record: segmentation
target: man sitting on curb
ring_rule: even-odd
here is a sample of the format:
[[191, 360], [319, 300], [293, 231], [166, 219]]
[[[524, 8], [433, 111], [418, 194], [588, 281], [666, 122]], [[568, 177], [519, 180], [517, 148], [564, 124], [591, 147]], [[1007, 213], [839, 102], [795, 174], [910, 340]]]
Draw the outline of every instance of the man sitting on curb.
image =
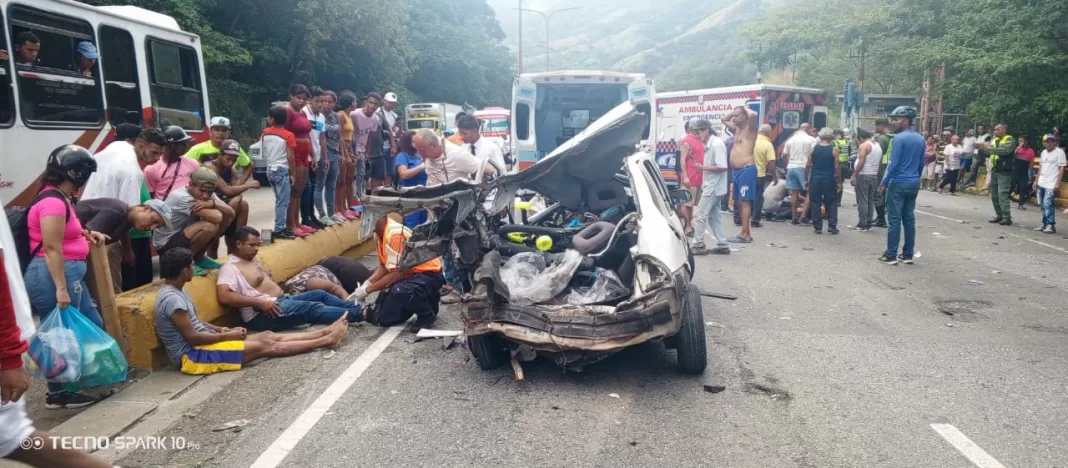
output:
[[348, 298], [362, 304], [370, 293], [381, 291], [374, 307], [367, 310], [367, 322], [386, 327], [403, 323], [413, 315], [418, 317], [412, 329], [427, 328], [433, 325], [438, 314], [441, 295], [440, 291], [445, 282], [442, 272], [441, 258], [436, 258], [407, 270], [401, 270], [399, 267], [406, 243], [411, 234], [411, 230], [389, 216], [396, 216], [401, 219], [395, 212], [376, 221], [375, 232], [377, 237], [379, 265], [370, 278]]
[[[243, 193], [251, 189], [260, 188], [260, 183], [255, 180], [244, 182], [233, 177], [233, 169], [236, 161], [241, 151], [238, 143], [234, 140], [227, 140], [221, 143], [221, 151], [217, 157], [211, 161], [205, 162], [202, 166], [212, 170], [217, 174], [218, 178], [215, 194], [235, 211], [235, 221], [222, 233], [229, 251], [234, 251], [234, 234], [238, 228], [247, 225], [249, 210], [248, 202], [243, 198]], [[210, 258], [218, 258], [218, 251], [219, 243], [217, 238], [208, 249]]]
[[160, 255], [160, 268], [164, 283], [157, 292], [154, 309], [156, 332], [163, 343], [171, 360], [186, 374], [201, 375], [240, 370], [244, 364], [263, 358], [292, 356], [323, 348], [337, 346], [347, 333], [347, 323], [339, 318], [327, 327], [314, 331], [290, 334], [277, 334], [270, 332], [247, 335], [246, 329], [219, 327], [199, 321], [192, 298], [182, 288], [193, 279], [193, 254], [186, 248], [174, 248]]
[[80, 200], [75, 206], [75, 213], [84, 228], [91, 232], [99, 232], [109, 237], [107, 243], [109, 267], [113, 282], [113, 289], [116, 294], [122, 292], [121, 264], [131, 265], [135, 260], [130, 235], [132, 228], [142, 231], [150, 231], [165, 225], [170, 216], [170, 209], [164, 202], [152, 199], [142, 204], [128, 204], [122, 200], [111, 198], [95, 198], [87, 200]]
[[191, 172], [189, 186], [175, 190], [168, 195], [165, 203], [172, 209], [168, 225], [155, 231], [153, 239], [157, 252], [161, 255], [168, 250], [179, 247], [190, 249], [196, 258], [195, 272], [199, 277], [205, 274], [204, 269], [219, 269], [222, 265], [214, 259], [205, 256], [209, 245], [220, 236], [235, 218], [235, 211], [214, 194], [219, 178], [210, 168], [201, 167]]
[[325, 291], [317, 290], [286, 297], [281, 287], [271, 279], [271, 271], [256, 258], [261, 243], [258, 231], [245, 225], [236, 232], [236, 246], [229, 259], [219, 272], [216, 290], [218, 300], [222, 305], [239, 309], [243, 321], [253, 330], [280, 331], [308, 324], [331, 324], [343, 317], [349, 322], [359, 322], [362, 318], [361, 306], [337, 297]]

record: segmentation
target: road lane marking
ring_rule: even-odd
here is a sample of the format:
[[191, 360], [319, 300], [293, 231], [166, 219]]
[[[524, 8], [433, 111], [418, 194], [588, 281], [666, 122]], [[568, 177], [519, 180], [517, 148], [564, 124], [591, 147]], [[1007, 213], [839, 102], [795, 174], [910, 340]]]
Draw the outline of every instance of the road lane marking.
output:
[[1006, 468], [971, 440], [954, 426], [950, 424], [940, 424], [936, 423], [930, 425], [934, 430], [978, 468]]
[[[936, 214], [923, 211], [922, 210], [914, 209], [914, 212], [917, 213], [942, 219], [950, 221], [961, 224], [968, 224], [970, 221], [961, 220], [948, 217]], [[843, 191], [855, 195], [854, 191], [846, 189], [843, 189]]]
[[396, 326], [388, 329], [349, 366], [261, 455], [257, 459], [250, 468], [277, 468], [285, 458], [310, 431], [325, 414], [347, 391], [403, 330], [403, 326]]
[[1059, 251], [1063, 253], [1068, 253], [1068, 250], [1043, 242], [1039, 241], [1026, 237], [1015, 234], [1009, 233], [1008, 235], [1043, 246]]

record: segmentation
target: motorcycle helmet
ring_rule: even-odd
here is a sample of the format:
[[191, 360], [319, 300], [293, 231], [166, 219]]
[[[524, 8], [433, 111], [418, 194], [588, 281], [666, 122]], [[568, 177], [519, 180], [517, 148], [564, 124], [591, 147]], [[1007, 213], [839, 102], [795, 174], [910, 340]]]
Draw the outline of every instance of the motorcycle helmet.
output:
[[163, 128], [162, 130], [166, 139], [167, 144], [182, 143], [190, 142], [194, 139], [186, 133], [181, 127], [175, 125], [171, 125]]
[[62, 181], [69, 181], [77, 187], [81, 187], [85, 185], [90, 177], [97, 169], [97, 164], [91, 153], [85, 148], [75, 145], [63, 145], [53, 150], [49, 156], [46, 167], [47, 174]]
[[905, 118], [909, 120], [914, 120], [916, 116], [916, 109], [912, 107], [906, 106], [899, 106], [890, 113], [890, 117], [893, 118], [897, 117], [900, 118]]

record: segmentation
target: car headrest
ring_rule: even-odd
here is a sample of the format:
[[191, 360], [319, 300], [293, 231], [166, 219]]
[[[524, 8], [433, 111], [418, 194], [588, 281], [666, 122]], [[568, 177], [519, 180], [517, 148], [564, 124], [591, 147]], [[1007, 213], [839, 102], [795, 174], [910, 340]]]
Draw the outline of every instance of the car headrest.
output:
[[599, 221], [591, 224], [575, 235], [572, 240], [572, 244], [573, 248], [583, 255], [587, 255], [603, 251], [609, 244], [616, 225], [608, 222]]
[[629, 199], [623, 186], [619, 181], [613, 179], [608, 181], [598, 182], [591, 185], [588, 191], [587, 206], [591, 213], [599, 213], [610, 208], [620, 205], [628, 206]]

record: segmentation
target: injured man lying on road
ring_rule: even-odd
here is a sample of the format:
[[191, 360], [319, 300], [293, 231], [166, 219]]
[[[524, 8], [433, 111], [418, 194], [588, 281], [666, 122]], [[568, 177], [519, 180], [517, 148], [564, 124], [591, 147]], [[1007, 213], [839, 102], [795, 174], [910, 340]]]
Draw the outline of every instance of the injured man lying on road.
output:
[[253, 330], [279, 331], [290, 329], [307, 324], [331, 324], [344, 316], [350, 324], [362, 320], [361, 306], [338, 297], [324, 290], [316, 290], [289, 296], [284, 295], [283, 289], [272, 280], [270, 270], [256, 258], [261, 242], [259, 232], [252, 227], [246, 226], [238, 229], [235, 235], [235, 250], [225, 265], [219, 270], [216, 291], [219, 302], [224, 306], [240, 309], [242, 320]]
[[411, 231], [401, 223], [399, 214], [392, 213], [377, 220], [375, 227], [379, 265], [370, 278], [348, 298], [363, 305], [370, 293], [381, 291], [374, 305], [366, 310], [367, 322], [387, 327], [403, 323], [415, 314], [417, 318], [412, 329], [427, 328], [434, 324], [439, 310], [440, 292], [445, 283], [440, 258], [435, 258], [405, 271], [398, 269], [407, 240], [411, 237]]
[[240, 370], [244, 364], [263, 358], [290, 356], [328, 347], [336, 347], [346, 335], [348, 324], [341, 316], [326, 328], [303, 333], [281, 334], [266, 332], [248, 335], [246, 329], [219, 327], [199, 321], [192, 298], [182, 288], [193, 279], [194, 255], [189, 249], [179, 247], [167, 251], [160, 255], [160, 271], [164, 281], [157, 294], [154, 309], [156, 331], [170, 358], [183, 373], [195, 375], [213, 374], [219, 372]]

